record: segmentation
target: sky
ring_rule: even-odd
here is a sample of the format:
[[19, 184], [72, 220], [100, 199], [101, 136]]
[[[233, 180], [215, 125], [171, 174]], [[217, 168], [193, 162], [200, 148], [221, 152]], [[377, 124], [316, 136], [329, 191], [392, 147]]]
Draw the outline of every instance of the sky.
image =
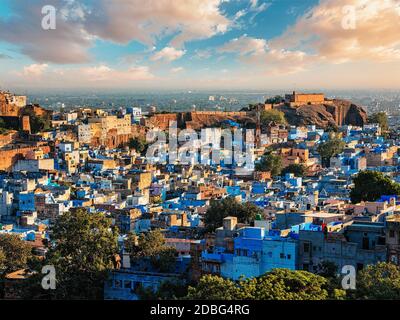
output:
[[[80, 0], [0, 0], [0, 89], [113, 89], [184, 89], [199, 90], [206, 89], [253, 90], [284, 89], [400, 89], [400, 0]], [[51, 21], [47, 11], [41, 11], [48, 4], [55, 9], [55, 29], [44, 29], [41, 23]]]

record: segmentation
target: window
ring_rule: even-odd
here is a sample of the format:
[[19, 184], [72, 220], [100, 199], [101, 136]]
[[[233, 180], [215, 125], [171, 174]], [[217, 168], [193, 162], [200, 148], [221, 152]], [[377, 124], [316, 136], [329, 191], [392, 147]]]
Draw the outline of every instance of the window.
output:
[[304, 243], [303, 248], [304, 253], [309, 253], [310, 249], [310, 247], [309, 243]]
[[316, 267], [318, 266], [313, 266], [312, 268], [314, 273], [315, 272], [316, 272], [318, 268]]
[[362, 242], [362, 249], [367, 250], [371, 249], [370, 248], [369, 243], [369, 238], [367, 237], [363, 237]]
[[280, 253], [280, 259], [284, 259], [285, 257], [284, 253]]
[[291, 258], [291, 254], [288, 254], [287, 257], [288, 260], [292, 259]]
[[127, 289], [131, 289], [131, 281], [129, 280], [125, 280], [124, 283], [124, 288]]
[[117, 288], [121, 288], [122, 284], [121, 280], [115, 280], [114, 283], [114, 287]]
[[141, 285], [141, 282], [137, 281], [133, 283], [133, 289], [137, 289], [141, 287], [142, 283]]
[[390, 238], [394, 238], [395, 237], [395, 233], [394, 230], [389, 230], [389, 236]]

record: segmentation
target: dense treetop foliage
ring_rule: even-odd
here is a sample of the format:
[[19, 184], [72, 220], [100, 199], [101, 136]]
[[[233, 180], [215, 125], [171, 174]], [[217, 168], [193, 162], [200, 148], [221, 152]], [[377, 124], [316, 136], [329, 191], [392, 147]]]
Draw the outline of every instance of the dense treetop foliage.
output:
[[238, 222], [243, 223], [247, 223], [249, 224], [253, 222], [257, 214], [262, 214], [262, 210], [255, 205], [251, 203], [246, 203], [242, 204], [232, 197], [228, 197], [220, 201], [211, 201], [211, 204], [205, 215], [205, 220], [204, 218], [205, 225], [208, 231], [215, 231], [215, 229], [222, 226], [224, 217], [233, 216], [238, 218]]
[[350, 193], [350, 198], [353, 203], [358, 203], [362, 201], [375, 201], [379, 199], [382, 195], [400, 195], [400, 184], [393, 181], [388, 177], [386, 177], [383, 173], [375, 171], [361, 171], [353, 178], [354, 186]]

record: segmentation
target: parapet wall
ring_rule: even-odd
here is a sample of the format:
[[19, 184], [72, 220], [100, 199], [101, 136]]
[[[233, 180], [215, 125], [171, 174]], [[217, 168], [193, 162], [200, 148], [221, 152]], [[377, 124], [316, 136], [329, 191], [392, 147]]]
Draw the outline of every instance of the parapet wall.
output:
[[212, 111], [197, 111], [193, 112], [184, 112], [164, 114], [157, 114], [152, 116], [146, 121], [146, 125], [153, 127], [157, 127], [161, 130], [167, 129], [171, 121], [176, 121], [179, 128], [186, 128], [199, 129], [205, 127], [209, 127], [217, 125], [221, 122], [225, 120], [231, 120], [235, 121], [242, 122], [254, 121], [253, 116], [246, 112], [240, 111], [234, 112]]
[[41, 148], [44, 153], [48, 153], [51, 151], [50, 150], [49, 146], [39, 146], [41, 147], [33, 146], [26, 146], [22, 147], [17, 147], [11, 148], [13, 147], [2, 149], [4, 150], [0, 150], [0, 170], [8, 171], [12, 170], [12, 166], [19, 160], [25, 158], [29, 152], [39, 148], [40, 150]]
[[242, 111], [232, 112], [214, 111], [196, 111], [194, 112], [189, 112], [193, 115], [207, 115], [226, 116], [246, 116], [247, 114], [247, 112]]

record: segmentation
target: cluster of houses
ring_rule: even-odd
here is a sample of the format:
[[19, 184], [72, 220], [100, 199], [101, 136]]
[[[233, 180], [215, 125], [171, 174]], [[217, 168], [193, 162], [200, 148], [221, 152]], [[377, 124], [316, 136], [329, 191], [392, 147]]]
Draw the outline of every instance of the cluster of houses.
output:
[[[399, 182], [399, 141], [384, 138], [378, 124], [369, 124], [362, 127], [343, 126], [339, 128], [346, 145], [343, 152], [330, 159], [330, 166], [324, 168], [317, 150], [319, 145], [329, 139], [329, 133], [314, 126], [292, 127], [272, 124], [267, 130], [267, 137], [256, 154], [262, 154], [266, 147], [273, 145], [282, 159], [282, 165], [303, 164], [307, 171], [300, 177], [291, 173], [273, 177], [270, 173], [253, 171], [241, 174], [236, 164], [212, 163], [205, 164], [151, 163], [147, 157], [126, 146], [128, 140], [147, 129], [140, 124], [143, 117], [139, 109], [130, 109], [113, 115], [85, 110], [55, 114], [52, 129], [32, 137], [30, 143], [34, 145], [40, 141], [48, 144], [50, 152], [32, 148], [25, 155], [14, 160], [11, 169], [0, 172], [0, 234], [15, 234], [35, 247], [38, 255], [46, 255], [44, 240], [48, 238], [48, 227], [61, 215], [68, 211], [84, 207], [91, 213], [104, 213], [120, 230], [121, 265], [111, 273], [104, 289], [105, 299], [138, 299], [137, 289], [145, 287], [156, 289], [164, 281], [175, 279], [194, 281], [204, 274], [209, 273], [236, 280], [242, 277], [257, 277], [275, 268], [284, 268], [317, 272], [323, 261], [332, 261], [339, 268], [349, 264], [359, 270], [368, 265], [387, 260], [400, 265], [400, 209], [400, 201], [397, 195], [387, 195], [374, 202], [350, 203], [349, 193], [353, 185], [352, 176], [363, 170], [380, 171]], [[167, 245], [176, 249], [176, 268], [167, 272], [137, 266], [131, 263], [123, 244], [131, 232], [137, 235], [161, 228]], [[204, 232], [204, 216], [212, 201], [232, 197], [241, 203], [251, 202], [263, 211], [251, 225], [240, 223], [236, 217], [228, 215], [214, 232]], [[107, 133], [114, 128], [116, 137], [121, 136], [118, 147]], [[235, 123], [231, 130], [239, 130]]]

